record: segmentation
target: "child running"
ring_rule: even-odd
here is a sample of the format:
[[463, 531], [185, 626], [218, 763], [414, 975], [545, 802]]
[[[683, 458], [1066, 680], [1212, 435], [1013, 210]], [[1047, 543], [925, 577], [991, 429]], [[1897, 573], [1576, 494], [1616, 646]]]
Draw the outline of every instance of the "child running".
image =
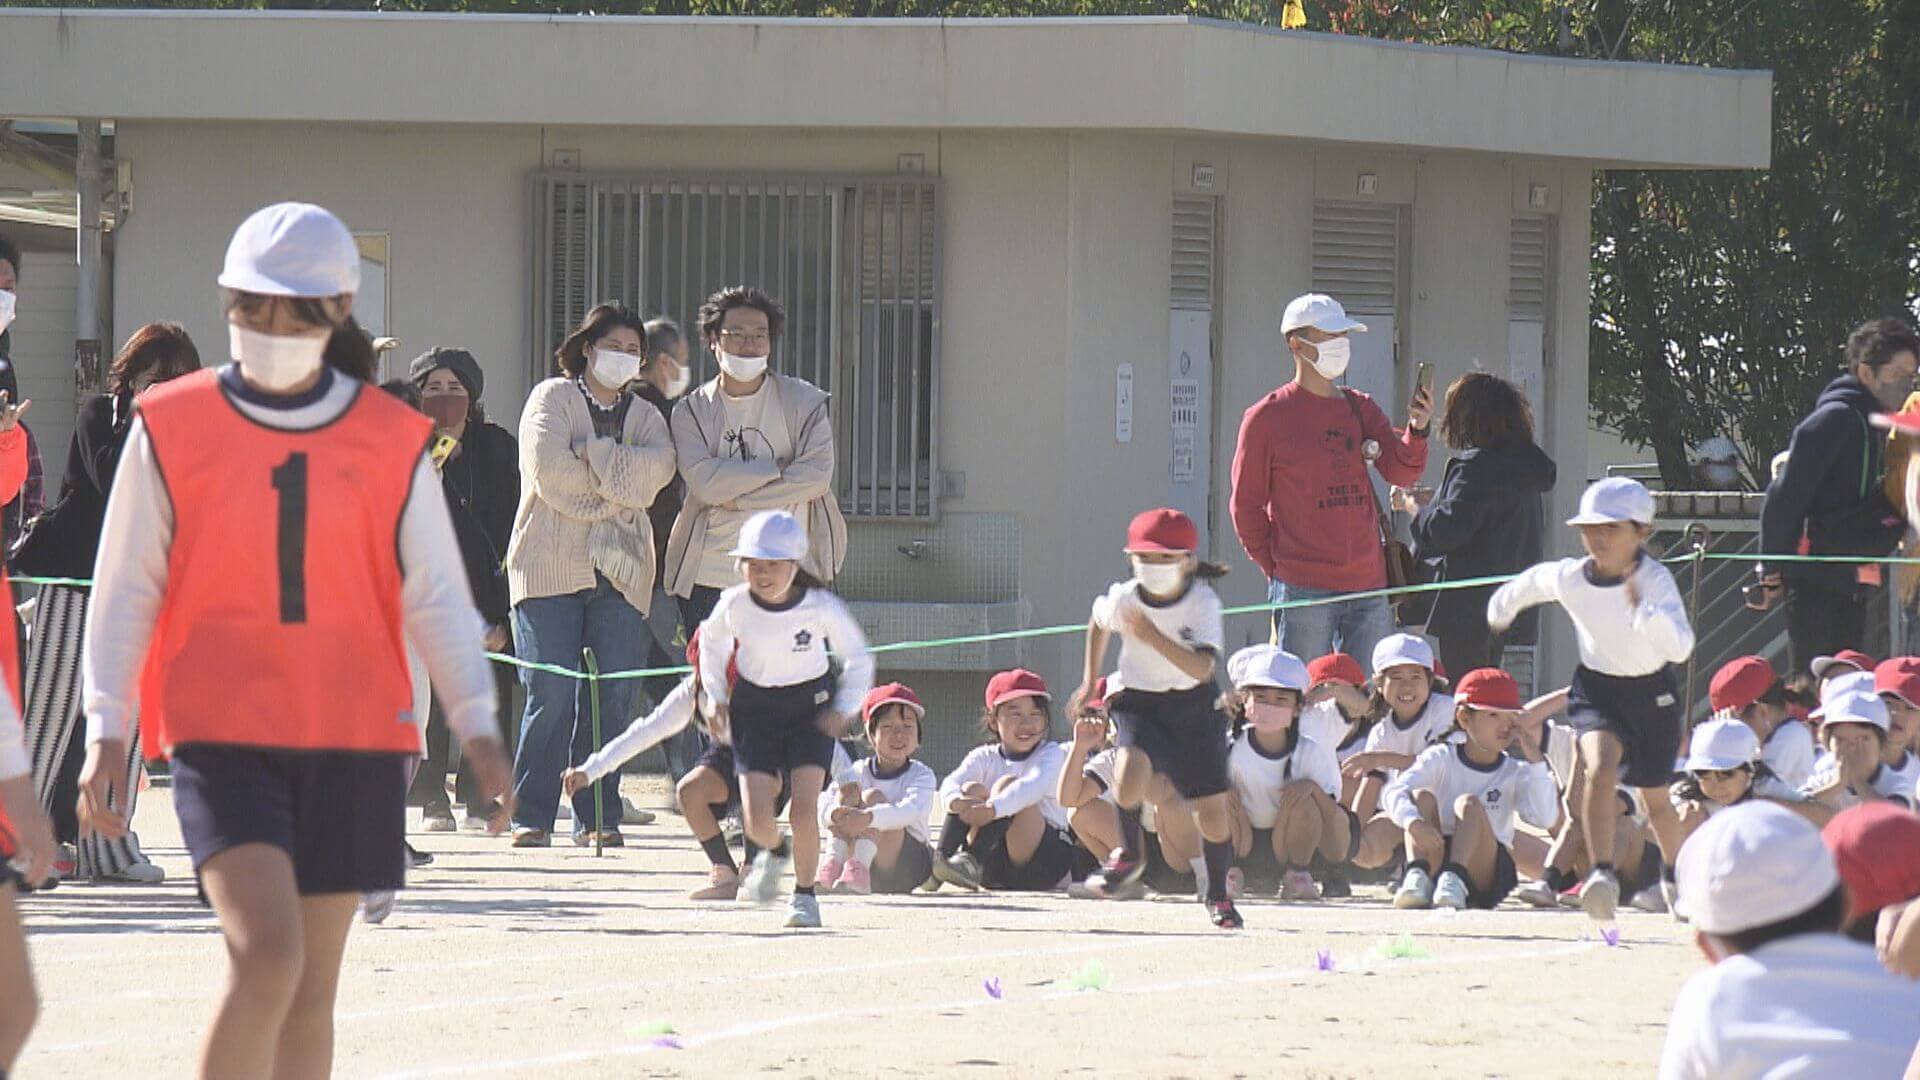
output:
[[[747, 519], [734, 552], [745, 582], [724, 592], [703, 627], [699, 674], [704, 693], [714, 704], [714, 728], [732, 740], [735, 770], [742, 778], [742, 812], [747, 837], [761, 848], [741, 886], [746, 898], [764, 904], [776, 898], [782, 874], [793, 865], [795, 885], [785, 926], [812, 929], [822, 925], [815, 891], [821, 842], [816, 822], [820, 795], [831, 766], [836, 739], [844, 734], [872, 686], [874, 665], [864, 634], [844, 604], [800, 568], [809, 546], [804, 526], [787, 511], [763, 511]], [[784, 775], [791, 796], [789, 819], [795, 824], [791, 846], [779, 836], [776, 803]], [[728, 686], [729, 657], [738, 668], [738, 683]], [[835, 687], [832, 657], [844, 664]]]
[[1594, 920], [1612, 920], [1620, 898], [1620, 883], [1613, 863], [1617, 783], [1638, 789], [1667, 865], [1677, 857], [1677, 817], [1665, 794], [1682, 738], [1682, 707], [1671, 665], [1686, 661], [1695, 641], [1684, 604], [1670, 573], [1644, 549], [1655, 516], [1651, 493], [1637, 481], [1611, 477], [1589, 486], [1570, 525], [1578, 529], [1588, 557], [1539, 564], [1497, 590], [1489, 603], [1489, 626], [1503, 633], [1524, 609], [1558, 601], [1574, 623], [1581, 661], [1569, 687], [1568, 720], [1579, 735], [1580, 764], [1569, 799], [1569, 815], [1581, 828], [1594, 865], [1581, 891], [1582, 906]]
[[930, 880], [929, 819], [936, 800], [938, 780], [930, 768], [914, 758], [920, 746], [925, 709], [915, 691], [897, 682], [874, 688], [866, 697], [861, 713], [873, 754], [832, 779], [832, 796], [821, 801], [821, 824], [831, 835], [830, 852], [816, 879], [816, 887], [853, 895], [910, 893]]
[[1204, 579], [1222, 576], [1224, 569], [1197, 560], [1198, 529], [1184, 513], [1163, 507], [1138, 515], [1130, 525], [1126, 547], [1134, 573], [1097, 600], [1088, 626], [1082, 684], [1073, 698], [1076, 713], [1096, 682], [1112, 636], [1121, 638], [1117, 680], [1123, 688], [1108, 699], [1118, 747], [1115, 789], [1123, 838], [1091, 885], [1112, 894], [1136, 884], [1145, 872], [1142, 808], [1155, 773], [1164, 774], [1180, 797], [1190, 802], [1202, 836], [1207, 883], [1203, 899], [1214, 926], [1239, 930], [1245, 923], [1227, 894], [1227, 872], [1232, 862], [1231, 791], [1224, 726], [1213, 681], [1224, 638], [1220, 600]]
[[1322, 895], [1309, 866], [1343, 864], [1359, 838], [1359, 821], [1337, 801], [1341, 781], [1333, 748], [1305, 734], [1299, 721], [1302, 704], [1310, 677], [1305, 663], [1273, 645], [1257, 645], [1236, 652], [1227, 665], [1232, 689], [1225, 702], [1236, 736], [1229, 754], [1229, 769], [1235, 795], [1235, 851], [1248, 892], [1270, 895], [1277, 890], [1283, 900], [1318, 900]]
[[367, 384], [374, 364], [369, 341], [350, 318], [361, 260], [346, 225], [320, 207], [286, 202], [255, 213], [235, 233], [220, 277], [235, 364], [175, 379], [140, 399], [106, 511], [83, 662], [89, 745], [82, 780], [81, 823], [111, 839], [127, 831], [127, 743], [136, 697], [151, 753], [172, 759], [174, 805], [203, 894], [218, 915], [229, 956], [227, 985], [202, 1050], [201, 1073], [216, 1076], [326, 1076], [332, 1063], [334, 999], [348, 932], [361, 894], [401, 888], [405, 862], [405, 791], [418, 745], [405, 647], [417, 646], [484, 796], [511, 810], [510, 768], [495, 728], [495, 681], [482, 652], [483, 629], [461, 563], [447, 504], [427, 452], [433, 434], [429, 420]]
[[1031, 671], [1017, 669], [998, 673], [987, 682], [982, 727], [991, 742], [970, 752], [940, 786], [937, 803], [946, 812], [932, 872], [938, 881], [968, 890], [1053, 891], [1085, 870], [1056, 791], [1067, 754], [1060, 743], [1049, 740], [1051, 695], [1044, 680]]
[[[1517, 722], [1523, 707], [1516, 681], [1499, 669], [1480, 669], [1463, 676], [1456, 691], [1456, 722], [1463, 736], [1428, 748], [1387, 786], [1384, 797], [1390, 818], [1405, 830], [1408, 868], [1393, 903], [1399, 908], [1493, 909], [1513, 890], [1519, 880], [1512, 852], [1516, 816], [1544, 830], [1553, 827], [1559, 813], [1557, 790], [1535, 744]], [[1508, 754], [1508, 747], [1517, 742], [1523, 757]]]

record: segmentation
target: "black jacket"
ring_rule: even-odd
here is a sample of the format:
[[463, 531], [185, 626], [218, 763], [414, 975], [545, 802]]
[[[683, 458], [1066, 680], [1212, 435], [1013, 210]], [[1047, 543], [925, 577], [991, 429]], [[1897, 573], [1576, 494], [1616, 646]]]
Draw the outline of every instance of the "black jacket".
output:
[[495, 626], [506, 624], [510, 601], [503, 565], [519, 500], [520, 486], [517, 439], [502, 427], [472, 418], [464, 431], [461, 448], [442, 468], [441, 479], [475, 601], [482, 617]]
[[[1413, 520], [1411, 530], [1415, 554], [1439, 580], [1454, 582], [1519, 573], [1542, 559], [1544, 534], [1544, 495], [1552, 490], [1557, 478], [1557, 466], [1536, 444], [1530, 442], [1466, 450], [1449, 461], [1436, 496]], [[1488, 589], [1444, 590], [1435, 601], [1435, 622], [1466, 618], [1484, 621]], [[1531, 624], [1520, 625], [1515, 641], [1531, 641]]]
[[86, 397], [79, 407], [60, 493], [34, 525], [34, 530], [49, 529], [58, 531], [41, 538], [35, 546], [38, 555], [30, 572], [54, 576], [84, 579], [92, 576], [102, 530], [107, 499], [130, 430], [132, 401], [102, 394]]
[[[656, 567], [664, 567], [666, 563], [666, 547], [675, 522], [683, 505], [685, 489], [685, 481], [677, 472], [672, 480], [660, 490], [647, 512], [651, 523], [656, 551]], [[638, 385], [637, 396], [655, 407], [670, 424], [674, 403], [651, 384], [644, 382]]]
[[[1886, 437], [1870, 426], [1870, 416], [1885, 410], [1876, 397], [1854, 376], [1846, 374], [1824, 388], [1813, 411], [1793, 430], [1786, 469], [1768, 488], [1761, 515], [1760, 550], [1763, 556], [1797, 554], [1803, 534], [1810, 542], [1809, 554], [1884, 556], [1892, 552], [1906, 529], [1903, 516], [1887, 499], [1882, 488]], [[1768, 566], [1790, 580], [1843, 589], [1853, 586], [1855, 569], [1847, 565], [1775, 564]]]

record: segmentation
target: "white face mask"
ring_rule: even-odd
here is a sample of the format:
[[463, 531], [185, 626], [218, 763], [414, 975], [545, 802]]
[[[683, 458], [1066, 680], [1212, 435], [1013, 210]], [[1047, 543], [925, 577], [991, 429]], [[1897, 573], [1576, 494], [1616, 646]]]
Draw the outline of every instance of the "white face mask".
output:
[[17, 299], [16, 294], [10, 291], [0, 290], [0, 332], [5, 332], [14, 320], [15, 316]]
[[685, 366], [680, 366], [666, 388], [666, 396], [670, 399], [677, 398], [684, 395], [690, 387], [692, 375], [689, 369]]
[[641, 365], [641, 358], [630, 353], [612, 349], [594, 349], [591, 356], [590, 367], [591, 374], [601, 385], [616, 389], [624, 387], [638, 376]]
[[1133, 563], [1134, 576], [1148, 592], [1156, 596], [1169, 596], [1180, 591], [1185, 585], [1186, 569], [1178, 563], [1147, 563], [1136, 559]]
[[1315, 370], [1323, 377], [1329, 380], [1339, 379], [1348, 369], [1351, 357], [1351, 344], [1345, 337], [1329, 339], [1316, 345], [1317, 358], [1311, 363]]
[[238, 362], [246, 378], [269, 392], [283, 393], [314, 376], [322, 366], [327, 337], [294, 337], [270, 335], [229, 324], [231, 357]]
[[749, 382], [761, 376], [767, 369], [768, 357], [750, 357], [738, 356], [716, 349], [721, 369], [730, 377], [738, 381]]

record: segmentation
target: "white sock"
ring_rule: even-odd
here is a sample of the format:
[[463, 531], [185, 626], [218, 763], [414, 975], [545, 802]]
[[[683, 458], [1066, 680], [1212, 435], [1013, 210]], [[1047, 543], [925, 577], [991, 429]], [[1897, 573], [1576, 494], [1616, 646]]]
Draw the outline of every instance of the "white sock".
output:
[[830, 841], [829, 852], [832, 857], [844, 860], [848, 858], [851, 850], [847, 841], [838, 836], [833, 836]]
[[871, 866], [877, 854], [877, 844], [872, 839], [862, 838], [854, 843], [852, 850], [854, 859], [864, 865]]
[[1209, 883], [1209, 878], [1206, 863], [1204, 856], [1197, 856], [1190, 861], [1196, 878], [1197, 894], [1203, 897], [1207, 895]]

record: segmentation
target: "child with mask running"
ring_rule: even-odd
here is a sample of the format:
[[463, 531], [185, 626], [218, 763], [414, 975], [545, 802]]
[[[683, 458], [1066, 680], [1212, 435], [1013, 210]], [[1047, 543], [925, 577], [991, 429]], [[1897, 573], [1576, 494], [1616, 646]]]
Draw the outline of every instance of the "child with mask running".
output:
[[1202, 837], [1208, 891], [1203, 898], [1213, 925], [1230, 930], [1245, 925], [1227, 893], [1227, 872], [1232, 862], [1231, 792], [1224, 724], [1213, 680], [1224, 637], [1220, 600], [1204, 579], [1222, 576], [1224, 569], [1197, 560], [1198, 529], [1184, 513], [1164, 507], [1138, 515], [1129, 526], [1126, 548], [1134, 573], [1096, 601], [1087, 631], [1082, 685], [1073, 700], [1075, 714], [1096, 682], [1112, 637], [1119, 636], [1118, 683], [1124, 688], [1107, 700], [1118, 743], [1115, 793], [1121, 818], [1122, 844], [1112, 852], [1092, 885], [1113, 894], [1137, 883], [1145, 872], [1141, 808], [1155, 773], [1164, 774], [1180, 797], [1191, 803]]
[[[817, 929], [821, 924], [815, 888], [821, 837], [814, 824], [836, 744], [872, 686], [874, 664], [864, 634], [843, 603], [800, 568], [809, 548], [804, 526], [787, 511], [763, 511], [748, 519], [733, 551], [744, 583], [725, 591], [701, 629], [700, 681], [706, 697], [714, 703], [713, 727], [730, 738], [742, 789], [742, 808], [746, 835], [761, 848], [741, 886], [746, 899], [771, 903], [790, 862], [796, 881], [785, 926]], [[779, 837], [775, 805], [784, 775], [791, 796], [790, 820], [796, 822], [791, 847]], [[729, 656], [738, 667], [738, 683], [728, 685]], [[835, 656], [845, 664], [836, 683], [831, 660]]]
[[1568, 721], [1579, 734], [1579, 770], [1568, 801], [1569, 815], [1578, 823], [1595, 863], [1581, 890], [1582, 906], [1594, 920], [1612, 920], [1620, 897], [1620, 881], [1609, 857], [1615, 848], [1616, 784], [1637, 788], [1663, 855], [1670, 865], [1677, 855], [1677, 817], [1664, 795], [1682, 739], [1682, 704], [1672, 665], [1684, 662], [1694, 647], [1694, 633], [1671, 573], [1644, 549], [1654, 518], [1653, 497], [1642, 484], [1626, 478], [1607, 478], [1584, 491], [1579, 512], [1568, 524], [1578, 529], [1588, 557], [1539, 564], [1499, 588], [1489, 602], [1489, 626], [1503, 633], [1524, 609], [1558, 601], [1574, 623], [1581, 661], [1569, 689]]

